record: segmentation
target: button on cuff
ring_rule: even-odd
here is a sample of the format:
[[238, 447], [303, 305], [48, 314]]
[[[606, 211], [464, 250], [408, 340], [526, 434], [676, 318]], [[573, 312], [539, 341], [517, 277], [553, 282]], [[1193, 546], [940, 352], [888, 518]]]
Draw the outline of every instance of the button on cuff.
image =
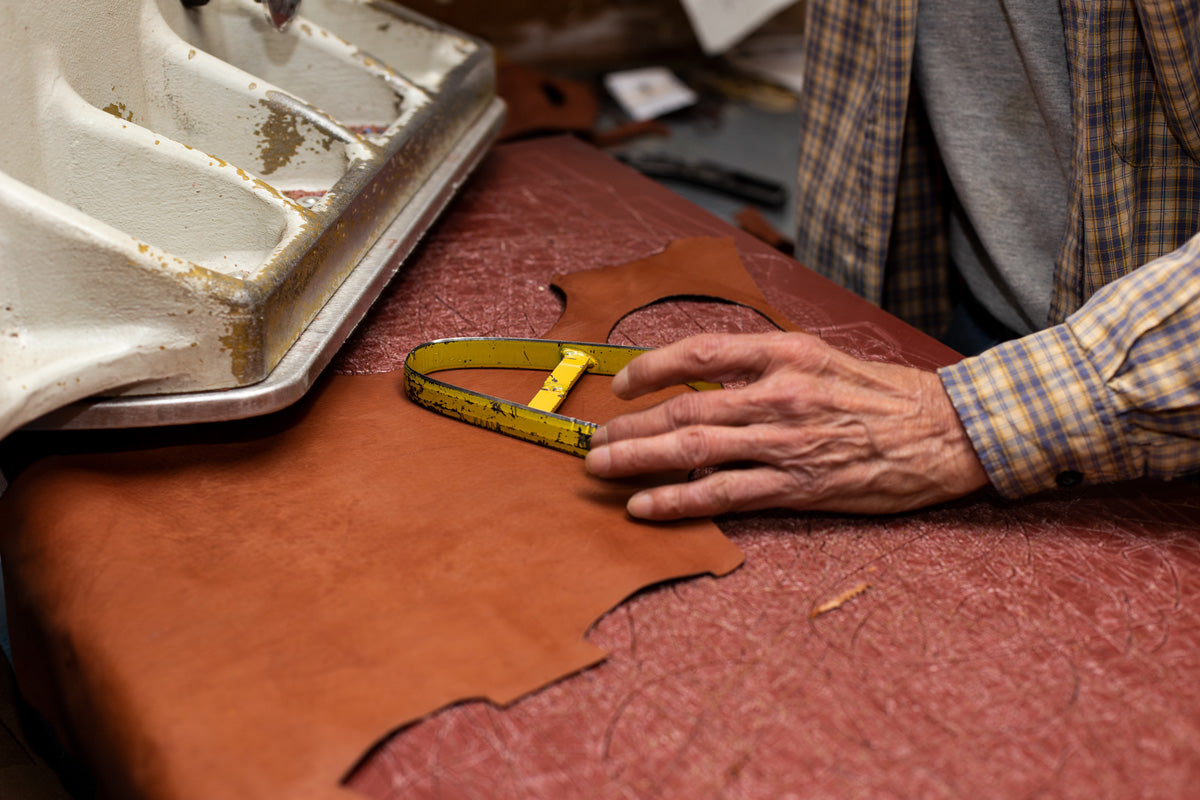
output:
[[1069, 488], [1077, 486], [1083, 483], [1084, 477], [1081, 472], [1074, 470], [1066, 470], [1056, 474], [1055, 481], [1058, 487], [1063, 488]]

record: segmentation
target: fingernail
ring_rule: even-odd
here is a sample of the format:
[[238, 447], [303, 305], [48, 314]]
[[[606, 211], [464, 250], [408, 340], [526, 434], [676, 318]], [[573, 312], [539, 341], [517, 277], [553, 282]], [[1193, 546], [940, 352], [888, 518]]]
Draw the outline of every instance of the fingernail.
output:
[[649, 516], [653, 509], [653, 505], [649, 496], [645, 493], [636, 493], [627, 502], [627, 511], [632, 517], [644, 518]]
[[611, 464], [611, 457], [607, 447], [600, 447], [589, 450], [585, 458], [585, 466], [588, 471], [597, 475], [605, 475]]
[[596, 429], [591, 435], [590, 442], [592, 447], [597, 447], [602, 446], [608, 443], [608, 438], [606, 428], [602, 426]]
[[628, 388], [628, 380], [625, 368], [622, 368], [613, 378], [611, 386], [612, 392], [618, 397], [624, 398], [624, 393]]

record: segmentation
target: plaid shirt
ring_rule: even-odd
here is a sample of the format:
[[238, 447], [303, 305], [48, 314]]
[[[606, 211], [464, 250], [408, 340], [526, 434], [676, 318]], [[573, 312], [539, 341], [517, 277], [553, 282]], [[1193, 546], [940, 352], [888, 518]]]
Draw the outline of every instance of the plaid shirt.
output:
[[[1108, 481], [1145, 475], [1171, 477], [1200, 467], [1200, 235], [1200, 164], [1200, 6], [1163, 0], [1062, 0], [1074, 132], [1067, 228], [1057, 259], [1049, 328], [939, 372], [992, 482], [1004, 495], [1016, 496], [1067, 483]], [[806, 93], [802, 113], [797, 252], [799, 260], [925, 330], [940, 331], [949, 313], [951, 280], [945, 236], [945, 180], [911, 74], [917, 0], [808, 0]]]

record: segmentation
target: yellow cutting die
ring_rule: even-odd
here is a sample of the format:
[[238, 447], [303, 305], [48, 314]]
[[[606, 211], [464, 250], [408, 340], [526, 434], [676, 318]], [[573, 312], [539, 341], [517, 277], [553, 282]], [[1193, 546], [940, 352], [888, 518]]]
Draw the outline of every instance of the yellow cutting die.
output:
[[583, 374], [596, 363], [586, 352], [563, 346], [561, 350], [562, 359], [547, 378], [540, 390], [528, 404], [533, 409], [551, 412], [557, 411], [571, 389]]
[[[579, 456], [587, 454], [596, 424], [555, 413], [573, 386], [585, 372], [612, 376], [646, 348], [579, 342], [564, 342], [534, 339], [480, 338], [457, 338], [432, 341], [416, 347], [406, 358], [404, 369], [405, 394], [415, 402], [438, 413], [482, 427]], [[500, 368], [552, 370], [541, 389], [527, 405], [484, 394], [446, 383], [430, 376], [439, 371], [465, 368]], [[714, 384], [694, 383], [693, 389], [721, 388]]]

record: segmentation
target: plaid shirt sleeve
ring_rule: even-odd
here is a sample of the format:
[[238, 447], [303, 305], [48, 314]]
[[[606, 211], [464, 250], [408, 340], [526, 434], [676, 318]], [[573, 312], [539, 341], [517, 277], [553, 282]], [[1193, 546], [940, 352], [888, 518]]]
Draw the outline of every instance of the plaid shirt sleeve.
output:
[[1200, 233], [1181, 248], [1102, 288], [1062, 324], [1001, 345], [938, 372], [993, 485], [1004, 496], [1017, 497], [1060, 485], [1107, 482], [1143, 476], [1169, 478], [1200, 469]]

